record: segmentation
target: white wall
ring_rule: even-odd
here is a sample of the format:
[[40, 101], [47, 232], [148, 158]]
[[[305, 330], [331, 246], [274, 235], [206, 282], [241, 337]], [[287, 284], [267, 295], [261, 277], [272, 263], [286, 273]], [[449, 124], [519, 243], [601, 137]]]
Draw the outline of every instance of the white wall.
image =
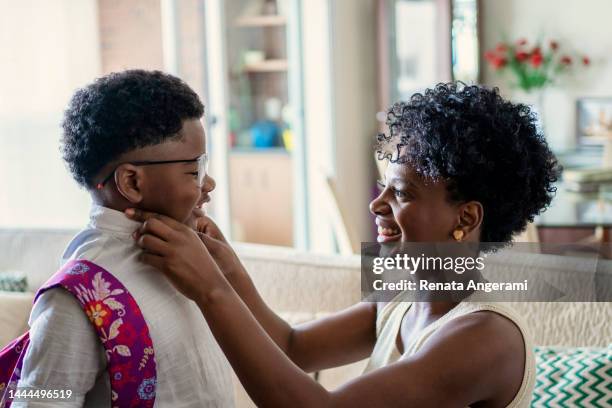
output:
[[[546, 92], [544, 105], [546, 122], [545, 127], [548, 140], [554, 149], [564, 149], [572, 147], [575, 142], [575, 101], [577, 97], [592, 96], [612, 96], [612, 25], [610, 21], [612, 14], [612, 0], [483, 0], [481, 17], [483, 31], [482, 42], [483, 51], [491, 48], [506, 35], [508, 39], [517, 39], [523, 37], [530, 39], [541, 37], [558, 39], [562, 46], [568, 46], [578, 52], [590, 55], [593, 61], [592, 68], [576, 70], [577, 75], [561, 85], [550, 89]], [[507, 80], [499, 77], [488, 66], [484, 71], [484, 83], [500, 86], [507, 95], [513, 92], [506, 86]]]
[[305, 135], [307, 152], [309, 226], [311, 249], [318, 252], [330, 252], [334, 250], [333, 214], [326, 191], [326, 178], [331, 177], [337, 186], [338, 203], [348, 222], [347, 226], [355, 242], [371, 240], [372, 229], [368, 206], [373, 185], [374, 164], [372, 146], [377, 127], [375, 118], [377, 101], [376, 65], [376, 21], [374, 0], [309, 0], [303, 2], [303, 34]]
[[29, 0], [0, 0], [0, 147], [0, 227], [78, 227], [86, 221], [89, 205], [88, 195], [77, 187], [64, 166], [59, 152], [60, 124], [63, 110], [75, 89], [93, 80], [100, 72], [97, 8], [96, 0], [55, 0], [51, 1]]
[[378, 126], [376, 119], [378, 100], [377, 82], [376, 17], [376, 0], [333, 0], [333, 59], [334, 99], [335, 166], [339, 202], [346, 211], [354, 239], [361, 241], [372, 241], [372, 223], [368, 207], [374, 184], [374, 161], [373, 144]]
[[319, 252], [331, 252], [334, 248], [329, 210], [325, 195], [326, 177], [334, 174], [334, 147], [332, 89], [331, 30], [331, 20], [329, 0], [307, 0], [302, 3], [302, 20], [303, 70], [304, 84], [303, 88], [304, 108], [304, 125], [306, 156], [308, 224], [310, 249]]

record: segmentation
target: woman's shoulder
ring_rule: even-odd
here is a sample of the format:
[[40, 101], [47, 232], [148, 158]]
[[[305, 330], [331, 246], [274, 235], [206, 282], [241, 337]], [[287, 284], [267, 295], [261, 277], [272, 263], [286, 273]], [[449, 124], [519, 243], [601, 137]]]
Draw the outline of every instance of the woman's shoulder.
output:
[[498, 325], [514, 332], [520, 333], [524, 340], [527, 346], [531, 346], [531, 338], [529, 328], [525, 320], [511, 305], [501, 302], [462, 302], [457, 309], [454, 317], [458, 319], [467, 319], [478, 322], [482, 325]]
[[448, 332], [452, 333], [458, 330], [468, 330], [475, 337], [480, 337], [484, 340], [488, 339], [489, 349], [494, 350], [495, 345], [504, 348], [511, 347], [519, 351], [532, 348], [532, 343], [528, 327], [521, 316], [509, 305], [502, 303], [462, 302], [450, 312], [451, 316], [436, 330], [443, 335]]
[[[473, 378], [477, 378], [488, 385], [483, 392], [489, 392], [497, 398], [503, 395], [502, 400], [516, 402], [531, 391], [532, 361], [529, 341], [524, 339], [523, 330], [510, 318], [489, 308], [476, 305], [465, 305], [470, 312], [466, 313], [460, 313], [440, 326], [430, 337], [418, 352], [422, 354], [446, 355], [445, 361], [448, 362], [448, 356], [454, 355], [459, 357], [454, 368], [460, 372]], [[496, 373], [496, 379], [490, 378], [489, 373], [494, 369]]]
[[[482, 332], [483, 334], [500, 333], [496, 338], [504, 339], [506, 335], [515, 335], [522, 334], [525, 328], [520, 319], [516, 319], [515, 314], [507, 309], [502, 307], [488, 307], [488, 305], [482, 305], [470, 303], [458, 308], [457, 312], [445, 324], [440, 327], [439, 331], [461, 329], [463, 328], [472, 330], [475, 336]], [[519, 336], [518, 340], [522, 340]]]

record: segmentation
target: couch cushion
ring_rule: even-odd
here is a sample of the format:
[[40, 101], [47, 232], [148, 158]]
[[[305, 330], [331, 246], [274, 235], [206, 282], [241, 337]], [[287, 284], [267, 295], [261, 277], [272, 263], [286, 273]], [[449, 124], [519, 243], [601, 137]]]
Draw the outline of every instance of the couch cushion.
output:
[[605, 347], [610, 344], [612, 337], [612, 304], [605, 302], [514, 302], [510, 305], [521, 315], [526, 322], [534, 339], [534, 344], [541, 346], [589, 347]]
[[361, 294], [360, 256], [343, 256], [301, 252], [293, 249], [241, 243], [234, 246], [259, 291], [270, 307], [276, 311], [286, 313], [302, 313], [319, 314], [337, 311], [359, 302]]
[[29, 329], [28, 324], [28, 320], [34, 296], [34, 293], [30, 292], [21, 293], [17, 292], [4, 292], [0, 291], [0, 317], [0, 348], [2, 348], [15, 338], [19, 336]]
[[579, 406], [602, 407], [612, 405], [612, 343], [608, 348], [566, 348], [536, 347], [536, 383], [531, 406], [537, 407], [562, 406]]
[[34, 292], [54, 273], [59, 269], [61, 256], [65, 247], [75, 234], [76, 230], [46, 230], [16, 229], [0, 229], [0, 270], [17, 270], [26, 274], [28, 281], [28, 290]]

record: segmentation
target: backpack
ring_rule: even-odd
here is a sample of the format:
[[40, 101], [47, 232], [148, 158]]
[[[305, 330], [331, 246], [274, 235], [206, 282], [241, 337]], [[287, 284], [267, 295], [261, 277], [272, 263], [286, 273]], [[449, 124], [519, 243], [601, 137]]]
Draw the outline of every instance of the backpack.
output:
[[[141, 407], [153, 408], [156, 392], [156, 365], [153, 345], [146, 322], [136, 302], [129, 292], [113, 275], [94, 263], [83, 260], [74, 260], [68, 262], [44, 284], [37, 293], [34, 301], [47, 290], [58, 287], [63, 287], [77, 299], [93, 326], [104, 348], [108, 363], [107, 368], [110, 379], [112, 408]], [[13, 396], [22, 399], [16, 387], [21, 375], [22, 364], [29, 342], [29, 331], [0, 350], [0, 408], [7, 408], [11, 406]], [[54, 398], [59, 401], [67, 396], [67, 390], [63, 390], [61, 395], [51, 395], [51, 390], [37, 390], [41, 393], [26, 397], [47, 399]]]

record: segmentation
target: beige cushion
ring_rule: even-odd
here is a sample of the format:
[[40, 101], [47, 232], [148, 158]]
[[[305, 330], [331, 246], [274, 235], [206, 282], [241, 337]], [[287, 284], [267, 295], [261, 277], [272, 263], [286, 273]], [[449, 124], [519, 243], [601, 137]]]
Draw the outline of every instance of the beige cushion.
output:
[[0, 229], [0, 270], [17, 270], [26, 274], [28, 281], [28, 290], [35, 292], [59, 268], [61, 256], [65, 248], [77, 231], [71, 230], [38, 230]]
[[29, 329], [28, 324], [28, 320], [34, 296], [34, 293], [30, 292], [21, 293], [17, 292], [6, 292], [0, 291], [0, 317], [0, 348], [2, 348], [15, 338], [19, 336]]
[[535, 345], [542, 346], [588, 347], [608, 347], [612, 339], [612, 303], [602, 302], [515, 302], [511, 306], [516, 309], [525, 320], [532, 333]]

